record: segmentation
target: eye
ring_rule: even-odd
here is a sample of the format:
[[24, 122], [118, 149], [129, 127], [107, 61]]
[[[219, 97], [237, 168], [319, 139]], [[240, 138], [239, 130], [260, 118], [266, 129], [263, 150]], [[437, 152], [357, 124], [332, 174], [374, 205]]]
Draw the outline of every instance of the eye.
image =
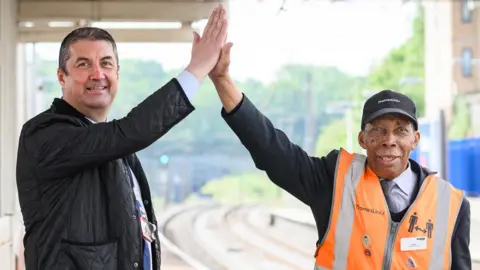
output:
[[81, 62], [77, 64], [77, 67], [86, 67], [89, 65], [85, 62]]
[[103, 61], [102, 64], [102, 66], [112, 66], [113, 64], [112, 63], [107, 61]]

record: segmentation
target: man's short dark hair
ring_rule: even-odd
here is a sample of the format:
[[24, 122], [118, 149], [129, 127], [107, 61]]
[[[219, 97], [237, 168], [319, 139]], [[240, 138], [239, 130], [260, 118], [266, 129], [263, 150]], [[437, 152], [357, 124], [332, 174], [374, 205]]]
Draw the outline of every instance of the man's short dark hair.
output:
[[92, 27], [82, 27], [74, 30], [67, 35], [62, 41], [59, 53], [59, 68], [64, 74], [68, 74], [66, 67], [67, 62], [70, 57], [70, 52], [69, 50], [71, 45], [76, 42], [81, 40], [102, 41], [100, 40], [106, 41], [112, 44], [113, 50], [118, 64], [118, 55], [116, 43], [113, 37], [105, 30], [100, 28]]

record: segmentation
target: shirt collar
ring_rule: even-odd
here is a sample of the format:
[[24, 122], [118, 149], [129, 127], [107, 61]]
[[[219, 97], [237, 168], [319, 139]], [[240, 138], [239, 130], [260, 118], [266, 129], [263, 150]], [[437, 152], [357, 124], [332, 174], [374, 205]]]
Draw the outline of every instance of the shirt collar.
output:
[[[87, 117], [85, 117], [87, 120], [94, 124], [98, 123], [97, 122]], [[106, 119], [105, 121], [107, 121]]]
[[417, 183], [417, 179], [415, 173], [412, 171], [410, 163], [408, 163], [407, 169], [401, 174], [393, 180], [397, 185], [406, 195], [410, 195], [413, 194], [415, 188]]
[[92, 123], [95, 124], [97, 123], [93, 120], [87, 117], [84, 117]]

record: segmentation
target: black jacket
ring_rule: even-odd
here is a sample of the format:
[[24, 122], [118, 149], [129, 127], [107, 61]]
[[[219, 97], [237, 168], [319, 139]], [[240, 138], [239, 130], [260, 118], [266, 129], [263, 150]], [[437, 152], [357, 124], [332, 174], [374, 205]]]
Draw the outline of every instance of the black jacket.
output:
[[[310, 207], [316, 222], [319, 238], [322, 239], [327, 230], [332, 202], [334, 177], [339, 150], [334, 150], [322, 158], [311, 157], [298, 146], [292, 143], [282, 131], [275, 129], [270, 120], [266, 117], [244, 96], [243, 100], [233, 111], [228, 114], [222, 109], [222, 115], [227, 123], [250, 153], [257, 168], [266, 172], [269, 178], [277, 185], [285, 190]], [[471, 261], [469, 249], [470, 225], [470, 208], [468, 199], [464, 199], [455, 226], [451, 245], [452, 257], [452, 270], [466, 270], [471, 269]], [[414, 161], [410, 160], [413, 171], [419, 175], [419, 185], [423, 182], [429, 172]], [[311, 247], [313, 252], [316, 247]]]
[[[156, 224], [148, 183], [139, 160], [134, 153], [147, 147], [153, 143], [194, 110], [177, 80], [173, 79], [147, 98], [122, 119], [104, 123], [92, 124], [80, 113], [63, 100], [55, 99], [50, 109], [29, 120], [23, 127], [20, 136], [17, 163], [17, 184], [26, 233], [24, 238], [26, 270], [104, 270], [143, 269], [143, 242], [134, 195], [127, 169], [126, 162], [131, 167], [139, 183], [142, 195], [149, 220]], [[160, 244], [156, 240], [152, 244], [154, 269], [160, 269]]]

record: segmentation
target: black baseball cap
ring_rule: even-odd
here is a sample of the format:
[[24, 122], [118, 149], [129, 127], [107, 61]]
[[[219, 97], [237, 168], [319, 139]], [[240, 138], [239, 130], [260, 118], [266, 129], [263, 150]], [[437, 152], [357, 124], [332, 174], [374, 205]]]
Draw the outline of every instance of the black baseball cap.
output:
[[412, 122], [415, 130], [418, 130], [418, 123], [416, 115], [416, 107], [414, 102], [407, 96], [403, 94], [390, 90], [384, 90], [375, 94], [368, 99], [365, 103], [363, 108], [363, 112], [361, 124], [361, 129], [363, 130], [366, 124], [372, 121], [378, 117], [387, 114], [391, 114], [391, 113], [404, 115], [409, 118]]

